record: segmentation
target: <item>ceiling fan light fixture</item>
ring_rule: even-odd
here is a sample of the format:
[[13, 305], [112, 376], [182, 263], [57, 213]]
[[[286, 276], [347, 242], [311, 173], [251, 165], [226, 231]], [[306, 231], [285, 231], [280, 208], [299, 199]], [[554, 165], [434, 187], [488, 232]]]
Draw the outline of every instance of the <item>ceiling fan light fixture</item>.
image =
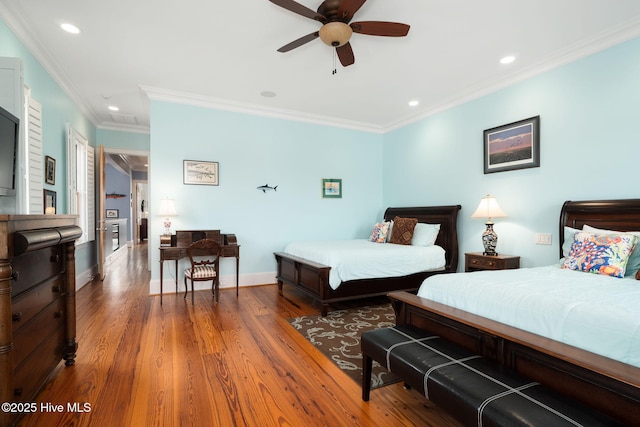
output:
[[347, 24], [342, 22], [329, 22], [321, 27], [319, 31], [319, 37], [326, 45], [334, 47], [339, 47], [348, 43], [353, 32], [351, 27]]

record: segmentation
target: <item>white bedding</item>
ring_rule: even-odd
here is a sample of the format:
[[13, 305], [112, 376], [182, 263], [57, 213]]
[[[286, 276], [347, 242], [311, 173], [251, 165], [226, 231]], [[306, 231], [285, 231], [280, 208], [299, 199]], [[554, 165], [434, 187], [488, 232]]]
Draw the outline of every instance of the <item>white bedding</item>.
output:
[[492, 271], [438, 275], [425, 279], [418, 292], [419, 296], [473, 313], [629, 364], [640, 367], [640, 281], [632, 279], [619, 279], [606, 276], [563, 269], [558, 265], [514, 270]]
[[351, 280], [373, 278], [382, 278], [403, 276], [423, 271], [443, 269], [445, 265], [445, 250], [438, 246], [414, 246], [371, 242], [365, 239], [324, 241], [307, 241], [293, 242], [287, 245], [284, 252], [326, 265], [331, 267], [329, 279], [329, 283], [332, 289], [337, 289], [341, 282]]

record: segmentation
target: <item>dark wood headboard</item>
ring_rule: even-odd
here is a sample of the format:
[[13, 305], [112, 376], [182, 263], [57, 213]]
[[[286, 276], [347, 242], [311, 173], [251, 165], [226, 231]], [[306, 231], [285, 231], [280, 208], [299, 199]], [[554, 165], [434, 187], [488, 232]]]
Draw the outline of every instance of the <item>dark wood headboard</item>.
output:
[[442, 247], [445, 251], [445, 258], [446, 262], [445, 269], [450, 272], [456, 272], [457, 270], [459, 256], [457, 226], [457, 221], [458, 213], [461, 209], [461, 205], [452, 205], [448, 206], [410, 207], [399, 207], [395, 208], [391, 207], [385, 211], [384, 218], [387, 222], [393, 220], [395, 216], [404, 217], [417, 218], [420, 223], [440, 224], [440, 230], [435, 244]]
[[587, 224], [593, 227], [604, 229], [620, 231], [640, 231], [640, 199], [621, 199], [617, 200], [577, 201], [566, 201], [561, 209], [559, 225], [560, 257], [563, 258], [562, 247], [564, 240], [564, 227], [567, 226], [578, 229], [582, 229], [583, 225]]

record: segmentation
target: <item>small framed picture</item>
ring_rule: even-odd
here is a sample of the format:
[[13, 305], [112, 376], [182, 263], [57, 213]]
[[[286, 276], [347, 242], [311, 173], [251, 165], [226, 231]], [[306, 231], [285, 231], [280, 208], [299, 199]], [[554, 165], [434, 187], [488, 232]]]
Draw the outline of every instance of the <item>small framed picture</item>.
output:
[[219, 166], [218, 162], [203, 161], [183, 160], [183, 184], [202, 185], [210, 185], [217, 186], [219, 182]]
[[342, 198], [342, 179], [322, 179], [322, 198]]
[[44, 189], [43, 192], [43, 198], [44, 214], [56, 214], [56, 197], [57, 195], [55, 191]]
[[46, 184], [55, 185], [55, 170], [56, 162], [53, 158], [49, 156], [45, 156], [45, 180]]
[[531, 118], [489, 129], [484, 131], [484, 174], [535, 167], [540, 167], [540, 158], [539, 115]]
[[119, 210], [117, 209], [106, 209], [106, 218], [119, 218]]

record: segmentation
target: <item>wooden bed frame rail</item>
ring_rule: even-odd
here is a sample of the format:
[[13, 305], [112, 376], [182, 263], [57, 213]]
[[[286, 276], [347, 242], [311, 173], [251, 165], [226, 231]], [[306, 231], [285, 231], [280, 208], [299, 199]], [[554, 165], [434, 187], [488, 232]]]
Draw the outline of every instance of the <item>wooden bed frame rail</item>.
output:
[[482, 317], [404, 292], [395, 292], [388, 294], [396, 311], [396, 324], [401, 325], [411, 325], [437, 335], [466, 349], [498, 363], [526, 377], [545, 385], [563, 395], [575, 399], [608, 415], [627, 425], [640, 425], [640, 368], [635, 367]]

